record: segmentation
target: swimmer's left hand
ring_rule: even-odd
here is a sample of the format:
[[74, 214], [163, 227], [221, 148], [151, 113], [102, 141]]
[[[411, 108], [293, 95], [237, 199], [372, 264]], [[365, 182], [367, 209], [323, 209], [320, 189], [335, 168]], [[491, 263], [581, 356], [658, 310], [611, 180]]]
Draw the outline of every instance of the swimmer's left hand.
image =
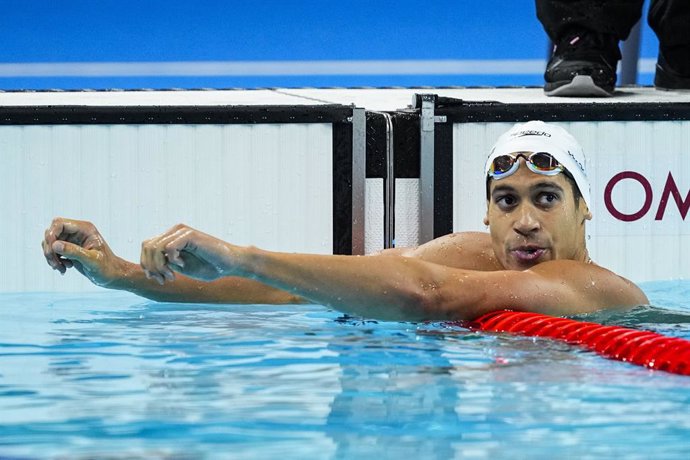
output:
[[147, 277], [155, 280], [162, 284], [175, 279], [175, 272], [197, 279], [205, 281], [210, 281], [233, 274], [237, 269], [237, 260], [241, 251], [239, 247], [235, 246], [183, 224], [178, 224], [162, 234], [142, 243], [141, 260], [141, 265]]

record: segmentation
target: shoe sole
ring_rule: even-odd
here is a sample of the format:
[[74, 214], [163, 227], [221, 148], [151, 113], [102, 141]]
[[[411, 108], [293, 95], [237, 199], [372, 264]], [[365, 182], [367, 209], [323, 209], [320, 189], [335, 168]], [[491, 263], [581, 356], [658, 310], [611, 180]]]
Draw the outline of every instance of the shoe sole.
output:
[[[609, 91], [601, 87], [596, 85], [591, 76], [585, 75], [576, 75], [572, 80], [563, 84], [555, 83], [547, 83], [544, 90], [546, 96], [564, 97], [609, 97], [613, 95], [613, 90]], [[557, 84], [559, 86], [552, 87]]]
[[659, 91], [668, 92], [675, 92], [686, 93], [684, 94], [690, 93], [690, 88], [669, 88], [655, 85], [655, 89]]

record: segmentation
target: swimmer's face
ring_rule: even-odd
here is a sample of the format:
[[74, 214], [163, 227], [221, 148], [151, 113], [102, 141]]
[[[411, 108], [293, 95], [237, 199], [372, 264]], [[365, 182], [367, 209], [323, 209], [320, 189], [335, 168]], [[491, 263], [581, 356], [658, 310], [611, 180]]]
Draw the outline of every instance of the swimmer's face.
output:
[[515, 173], [508, 177], [498, 180], [492, 180], [490, 184], [487, 212], [484, 223], [489, 226], [494, 252], [505, 269], [524, 270], [545, 261], [563, 259], [586, 261], [587, 257], [585, 242], [585, 221], [592, 218], [583, 199], [579, 199], [576, 203], [571, 183], [564, 174], [545, 176], [530, 171], [524, 164], [524, 159], [520, 159], [521, 165]]

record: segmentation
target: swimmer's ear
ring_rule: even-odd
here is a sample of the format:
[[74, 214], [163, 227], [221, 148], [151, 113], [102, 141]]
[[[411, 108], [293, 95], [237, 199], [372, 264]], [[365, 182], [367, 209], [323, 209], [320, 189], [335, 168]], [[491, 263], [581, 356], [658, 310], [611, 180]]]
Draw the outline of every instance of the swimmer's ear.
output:
[[489, 209], [490, 203], [488, 199], [486, 201], [486, 210], [485, 215], [483, 219], [483, 222], [485, 226], [489, 226], [489, 219], [488, 215], [489, 213]]

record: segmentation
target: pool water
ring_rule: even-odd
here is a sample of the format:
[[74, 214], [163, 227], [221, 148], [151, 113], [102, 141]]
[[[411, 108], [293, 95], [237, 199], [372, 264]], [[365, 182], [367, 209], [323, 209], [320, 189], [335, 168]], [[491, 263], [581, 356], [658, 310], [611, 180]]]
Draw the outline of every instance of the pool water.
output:
[[[349, 318], [320, 306], [232, 306], [156, 303], [125, 293], [105, 292], [85, 295], [42, 293], [0, 295], [0, 458], [159, 458], [172, 459], [439, 458], [687, 458], [690, 454], [690, 379], [611, 360], [552, 340], [473, 332], [454, 325], [377, 322]], [[581, 319], [648, 329], [690, 340], [690, 281], [643, 284], [654, 306], [619, 313], [584, 315]]]

